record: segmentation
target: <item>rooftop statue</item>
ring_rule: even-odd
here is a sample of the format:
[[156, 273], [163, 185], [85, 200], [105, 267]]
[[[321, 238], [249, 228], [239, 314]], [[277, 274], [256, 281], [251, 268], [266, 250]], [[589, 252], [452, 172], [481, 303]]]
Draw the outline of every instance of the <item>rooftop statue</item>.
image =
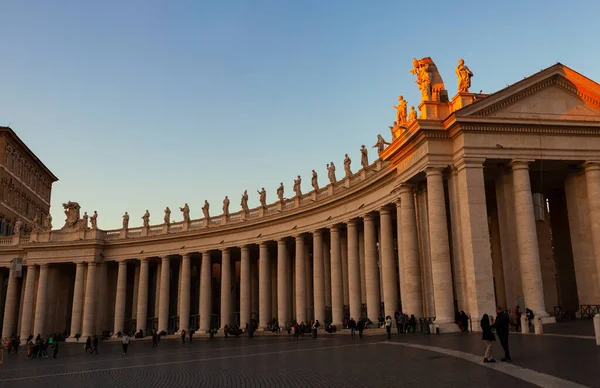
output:
[[183, 221], [185, 222], [189, 222], [190, 220], [190, 209], [187, 203], [186, 202], [183, 208], [180, 207], [180, 210], [183, 214]]
[[263, 187], [261, 191], [256, 191], [259, 193], [260, 197], [260, 203], [263, 208], [267, 206], [266, 201], [266, 191], [264, 187]]
[[385, 145], [390, 145], [390, 143], [385, 141], [383, 137], [379, 134], [377, 136], [377, 142], [373, 147], [373, 148], [377, 148], [378, 152], [379, 153], [383, 152], [385, 148]]
[[82, 218], [81, 229], [88, 229], [88, 221], [89, 217], [87, 213], [88, 212], [84, 212], [84, 214]]
[[97, 219], [98, 215], [96, 210], [94, 210], [94, 212], [92, 216], [90, 217], [91, 227], [93, 229], [97, 229]]
[[76, 202], [72, 202], [71, 201], [62, 204], [65, 210], [64, 212], [66, 216], [65, 224], [62, 229], [75, 229], [79, 226], [80, 220], [80, 205]]
[[223, 201], [223, 213], [225, 216], [229, 216], [229, 209], [230, 201], [227, 195]]
[[344, 164], [345, 177], [348, 178], [352, 175], [351, 168], [351, 160], [347, 153], [346, 155], [345, 153]]
[[407, 112], [407, 101], [403, 99], [402, 95], [398, 97], [398, 104], [397, 106], [393, 106], [393, 108], [397, 110], [396, 113], [396, 123], [402, 123], [406, 122]]
[[368, 166], [369, 165], [368, 160], [368, 150], [365, 145], [362, 145], [360, 150], [361, 154], [361, 163], [362, 167], [366, 169]]
[[463, 92], [468, 93], [471, 85], [471, 79], [473, 76], [473, 74], [468, 67], [464, 65], [464, 61], [461, 57], [458, 62], [458, 65], [455, 70], [458, 77], [458, 92], [461, 93]]
[[206, 199], [202, 208], [202, 213], [203, 211], [204, 218], [208, 220], [210, 218], [209, 209], [209, 204], [207, 200]]
[[248, 202], [248, 195], [247, 190], [245, 190], [242, 196], [241, 201], [241, 206], [244, 212], [248, 212], [249, 211]]
[[417, 112], [414, 107], [415, 106], [411, 106], [408, 118], [409, 123], [410, 122], [415, 121], [417, 118]]
[[417, 76], [416, 82], [421, 92], [421, 102], [430, 101], [438, 101], [447, 102], [448, 98], [442, 78], [433, 60], [429, 57], [426, 57], [419, 60], [413, 58], [413, 69], [409, 70], [412, 74]]
[[52, 217], [49, 212], [45, 217], [44, 224], [44, 228], [46, 231], [50, 231], [52, 228]]
[[39, 218], [37, 214], [36, 214], [33, 220], [32, 225], [32, 232], [37, 232], [39, 229]]
[[280, 202], [283, 202], [284, 200], [284, 186], [282, 181], [280, 184], [280, 185], [277, 190], [277, 195]]
[[123, 223], [122, 221], [123, 229], [128, 229], [128, 225], [130, 217], [128, 214], [128, 212], [125, 212], [125, 213], [122, 218], [123, 218]]
[[17, 220], [14, 226], [13, 234], [18, 236], [21, 234], [22, 226], [22, 222], [19, 218], [19, 220]]
[[150, 225], [150, 214], [148, 210], [146, 210], [146, 211], [142, 218], [143, 220], [143, 226], [145, 227], [149, 227]]
[[298, 197], [302, 196], [301, 187], [301, 178], [299, 174], [296, 180], [295, 178], [294, 181], [293, 190]]
[[331, 184], [332, 184], [336, 183], [335, 168], [335, 166], [333, 162], [330, 162], [332, 163], [326, 165], [326, 167], [328, 171], [328, 178]]
[[167, 225], [171, 224], [170, 223], [170, 219], [171, 211], [169, 207], [166, 207], [165, 211], [163, 212], [165, 213], [164, 218], [164, 223]]
[[313, 168], [312, 173], [311, 184], [314, 190], [318, 191], [319, 190], [318, 181], [318, 177], [317, 173]]

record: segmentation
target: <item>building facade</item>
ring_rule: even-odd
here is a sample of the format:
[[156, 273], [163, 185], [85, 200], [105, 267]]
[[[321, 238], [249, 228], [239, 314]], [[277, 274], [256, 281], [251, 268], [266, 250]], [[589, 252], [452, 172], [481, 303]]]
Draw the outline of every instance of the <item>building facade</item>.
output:
[[[100, 230], [81, 217], [78, 203], [64, 203], [67, 219], [62, 230], [36, 230], [29, 234], [0, 238], [0, 276], [7, 280], [1, 296], [5, 301], [2, 337], [66, 332], [70, 336], [155, 328], [171, 332], [191, 328], [203, 332], [229, 324], [244, 324], [254, 318], [263, 329], [275, 318], [280, 322], [319, 320], [341, 325], [344, 316], [377, 318], [401, 311], [416, 317], [433, 317], [440, 332], [456, 331], [455, 310], [463, 310], [473, 317], [475, 331], [481, 314], [494, 314], [497, 306], [530, 308], [545, 321], [552, 321], [556, 308], [573, 310], [600, 304], [600, 85], [559, 63], [491, 95], [469, 93], [471, 72], [461, 63], [457, 68], [460, 92], [450, 99], [432, 59], [424, 57], [413, 69], [423, 95], [418, 118], [414, 109], [407, 113], [405, 100], [399, 99], [397, 121], [391, 128], [392, 141], [377, 140], [378, 158], [371, 164], [364, 150], [358, 171], [347, 162], [341, 180], [330, 169], [327, 184], [319, 187], [315, 176], [312, 191], [304, 194], [297, 188], [292, 198], [269, 203], [263, 197], [258, 208], [248, 209], [242, 196], [242, 211], [229, 213], [228, 201], [221, 215], [211, 216], [206, 208], [202, 219], [191, 219], [183, 206], [184, 222], [151, 224], [148, 214], [142, 227], [129, 227], [129, 216], [125, 214], [120, 230]], [[23, 258], [23, 270], [12, 267], [11, 259]]]

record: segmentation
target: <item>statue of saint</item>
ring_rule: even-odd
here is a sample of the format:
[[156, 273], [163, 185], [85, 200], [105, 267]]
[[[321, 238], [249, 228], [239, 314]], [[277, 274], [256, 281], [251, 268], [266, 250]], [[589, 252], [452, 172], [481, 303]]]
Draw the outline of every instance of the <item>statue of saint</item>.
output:
[[413, 60], [413, 68], [410, 72], [414, 75], [416, 74], [417, 78], [416, 82], [418, 86], [419, 90], [421, 90], [422, 96], [421, 100], [422, 102], [431, 100], [431, 74], [429, 70], [429, 64], [425, 61], [418, 61], [415, 57]]
[[318, 176], [315, 170], [313, 168], [312, 173], [311, 184], [314, 190], [318, 191], [319, 190], [318, 181]]
[[94, 214], [90, 217], [91, 227], [93, 230], [97, 229], [97, 218], [98, 216], [97, 211], [94, 210]]
[[209, 204], [207, 200], [206, 199], [202, 208], [202, 210], [204, 217], [208, 220], [210, 218], [209, 211]]
[[344, 165], [345, 177], [348, 178], [352, 175], [351, 168], [351, 160], [348, 155], [349, 154], [345, 154]]
[[390, 143], [385, 141], [383, 137], [379, 134], [377, 136], [377, 142], [373, 147], [373, 148], [377, 148], [378, 152], [379, 153], [383, 152], [385, 148], [385, 145], [390, 145]]
[[39, 228], [39, 218], [37, 214], [36, 214], [33, 220], [32, 225], [32, 232], [38, 232]]
[[122, 218], [123, 218], [123, 223], [122, 221], [123, 229], [128, 229], [129, 218], [128, 212], [125, 212], [125, 213]]
[[471, 85], [471, 77], [473, 77], [473, 74], [468, 67], [464, 65], [464, 61], [461, 57], [458, 62], [458, 65], [455, 70], [458, 77], [458, 91], [459, 93], [463, 92], [468, 93]]
[[296, 196], [300, 197], [302, 196], [301, 187], [301, 178], [299, 174], [296, 180], [295, 178], [294, 181], [293, 190], [296, 194]]
[[417, 112], [414, 107], [415, 106], [411, 106], [410, 111], [408, 117], [408, 121], [411, 122], [416, 120], [417, 118]]
[[261, 191], [256, 191], [260, 194], [259, 195], [261, 207], [265, 208], [267, 206], [266, 203], [266, 191], [264, 187], [263, 187]]
[[148, 227], [150, 226], [149, 222], [150, 218], [150, 214], [148, 210], [146, 210], [146, 211], [142, 218], [143, 220], [143, 226], [147, 228]]
[[397, 110], [396, 115], [396, 123], [402, 123], [406, 122], [407, 112], [407, 101], [403, 99], [402, 95], [398, 97], [398, 105], [392, 107]]
[[329, 179], [331, 184], [332, 184], [336, 183], [335, 168], [335, 166], [333, 162], [330, 162], [332, 163], [326, 165], [326, 167], [328, 171], [328, 179]]
[[248, 212], [249, 211], [248, 202], [248, 195], [247, 190], [245, 190], [242, 196], [241, 201], [241, 206], [244, 212]]
[[284, 199], [284, 186], [282, 181], [280, 184], [280, 185], [277, 190], [277, 194], [279, 201], [283, 203]]
[[22, 225], [22, 221], [20, 219], [15, 222], [13, 233], [15, 235], [20, 235], [21, 233]]
[[170, 223], [170, 218], [171, 212], [169, 207], [166, 207], [165, 211], [163, 212], [165, 213], [164, 218], [164, 223], [167, 225], [171, 224]]
[[52, 228], [52, 217], [49, 212], [45, 217], [44, 224], [44, 228], [46, 231], [50, 231]]
[[82, 217], [82, 223], [81, 228], [85, 230], [86, 229], [88, 229], [88, 223], [89, 217], [87, 213], [88, 212], [84, 212], [84, 215]]
[[361, 152], [361, 164], [364, 169], [366, 169], [368, 166], [369, 165], [368, 160], [368, 149], [364, 146], [366, 145], [362, 145], [360, 150]]
[[227, 195], [223, 201], [223, 213], [225, 216], [229, 216], [229, 209], [230, 201], [228, 198], [228, 196]]
[[180, 207], [180, 210], [183, 214], [183, 219], [186, 223], [190, 221], [190, 211], [189, 207], [187, 203], [186, 202], [183, 208]]

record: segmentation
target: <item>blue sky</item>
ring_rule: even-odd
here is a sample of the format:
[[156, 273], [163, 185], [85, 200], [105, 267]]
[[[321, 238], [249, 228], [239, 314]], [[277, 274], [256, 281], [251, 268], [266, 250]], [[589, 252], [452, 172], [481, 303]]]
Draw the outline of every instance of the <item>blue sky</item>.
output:
[[355, 171], [360, 164], [360, 145], [369, 145], [371, 161], [377, 156], [372, 146], [379, 132], [389, 140], [389, 126], [396, 116], [392, 107], [401, 93], [411, 105], [418, 105], [419, 93], [410, 73], [412, 58], [433, 57], [451, 97], [456, 93], [455, 65], [461, 56], [474, 73], [472, 91], [494, 92], [559, 61], [600, 82], [600, 43], [597, 30], [600, 1], [525, 1], [405, 2], [393, 1], [183, 1], [133, 0], [100, 2], [3, 0], [0, 4], [0, 125], [9, 125], [60, 179], [53, 187], [52, 210], [55, 228], [64, 225], [62, 202], [77, 201], [88, 214], [97, 209], [99, 228], [119, 228], [124, 211], [131, 213], [130, 227], [141, 225], [143, 212], [149, 208], [152, 225], [162, 222], [164, 207], [170, 206], [175, 222], [183, 219], [177, 208], [189, 202], [192, 218], [200, 218], [202, 202], [208, 198], [213, 214], [219, 214], [225, 194], [231, 198], [231, 211], [237, 211], [244, 188], [250, 191], [250, 207], [258, 204], [257, 188], [266, 187], [268, 203], [274, 201], [277, 186], [282, 180], [290, 197], [294, 176], [303, 175], [303, 192], [310, 191], [310, 171], [316, 169], [324, 186], [326, 179], [325, 164], [333, 160], [340, 171], [345, 152], [350, 154]]

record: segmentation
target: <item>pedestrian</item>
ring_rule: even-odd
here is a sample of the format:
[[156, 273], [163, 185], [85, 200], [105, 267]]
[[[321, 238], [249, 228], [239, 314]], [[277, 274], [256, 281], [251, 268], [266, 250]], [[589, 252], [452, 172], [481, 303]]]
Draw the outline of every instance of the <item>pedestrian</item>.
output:
[[350, 328], [351, 332], [351, 338], [354, 339], [356, 338], [356, 321], [351, 317], [348, 323], [348, 327]]
[[55, 341], [53, 344], [53, 358], [57, 358], [58, 350], [59, 346], [58, 341]]
[[91, 355], [92, 353], [92, 343], [90, 335], [89, 337], [88, 335], [85, 346], [85, 350], [86, 352], [90, 352]]
[[152, 334], [152, 347], [158, 347], [158, 335], [156, 329], [153, 329]]
[[360, 319], [357, 324], [357, 328], [359, 333], [359, 339], [362, 339], [363, 333], [364, 327], [365, 329], [365, 318], [361, 319]]
[[482, 340], [486, 343], [486, 348], [483, 363], [493, 363], [497, 361], [492, 357], [492, 342], [495, 341], [495, 337], [491, 329], [489, 318], [488, 314], [484, 314], [480, 322], [482, 331]]
[[182, 344], [185, 343], [186, 333], [187, 332], [183, 329], [182, 328], [181, 335]]
[[495, 329], [499, 339], [504, 351], [505, 356], [500, 361], [507, 362], [512, 361], [510, 355], [508, 339], [509, 331], [509, 327], [510, 321], [508, 316], [499, 306], [497, 309], [497, 314], [495, 322], [491, 327]]
[[388, 315], [385, 320], [385, 326], [388, 339], [391, 339], [391, 334], [392, 318]]
[[522, 330], [521, 325], [521, 319], [520, 321], [521, 315], [520, 307], [521, 306], [517, 305], [513, 312], [513, 315], [516, 320], [516, 331], [519, 332]]
[[94, 337], [92, 343], [93, 343], [92, 348], [92, 350], [90, 354], [93, 354], [95, 352], [97, 355], [98, 353], [98, 343], [99, 341], [97, 335], [94, 334]]
[[189, 340], [190, 344], [191, 344], [194, 332], [194, 330], [190, 329], [189, 332]]
[[299, 326], [297, 322], [298, 321], [294, 321], [294, 326], [293, 324], [294, 332], [294, 337], [295, 339], [299, 338], [300, 327]]
[[406, 315], [401, 312], [400, 313], [397, 320], [397, 328], [398, 334], [403, 334], [406, 322]]
[[128, 346], [130, 342], [130, 337], [126, 334], [124, 334], [122, 338], [123, 355], [125, 355], [127, 354]]

